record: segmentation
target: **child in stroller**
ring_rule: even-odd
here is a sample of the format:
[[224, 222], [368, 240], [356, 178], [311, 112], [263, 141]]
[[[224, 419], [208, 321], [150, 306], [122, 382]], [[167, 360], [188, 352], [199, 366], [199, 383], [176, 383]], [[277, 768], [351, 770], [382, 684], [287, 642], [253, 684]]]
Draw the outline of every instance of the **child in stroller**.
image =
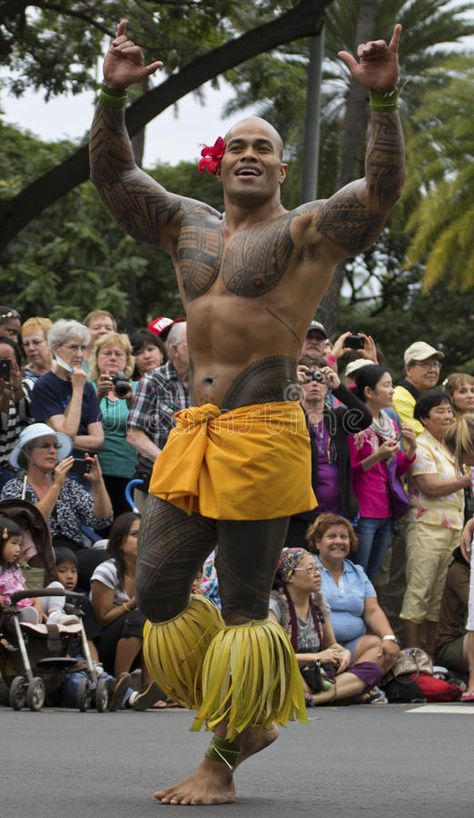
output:
[[[26, 586], [25, 578], [19, 564], [19, 560], [23, 543], [23, 530], [17, 523], [4, 516], [0, 516], [0, 607], [11, 604], [11, 595], [17, 591], [24, 591]], [[43, 612], [39, 601], [28, 596], [18, 602], [18, 616], [20, 621], [38, 624], [42, 618]]]
[[[75, 679], [75, 705], [84, 711], [93, 699], [98, 710], [106, 710], [111, 687], [110, 678], [98, 672], [92, 659], [82, 620], [82, 612], [78, 605], [79, 600], [85, 600], [84, 596], [62, 586], [45, 588], [46, 583], [57, 578], [49, 529], [42, 515], [33, 504], [22, 500], [0, 501], [0, 512], [5, 515], [7, 532], [16, 525], [20, 533], [15, 533], [24, 559], [29, 552], [24, 546], [33, 552], [35, 565], [41, 576], [37, 581], [40, 589], [17, 590], [10, 594], [5, 591], [0, 609], [0, 668], [2, 676], [9, 689], [9, 702], [14, 709], [20, 709], [26, 704], [33, 710], [40, 710], [47, 696], [55, 695], [70, 677]], [[50, 604], [54, 597], [59, 598], [61, 610], [68, 616], [72, 614], [76, 622], [71, 624], [39, 624], [39, 619], [44, 618], [39, 600], [46, 597]], [[39, 613], [36, 622], [25, 622], [23, 612], [28, 609]], [[78, 652], [83, 668], [77, 673]], [[14, 554], [16, 561], [21, 562], [16, 544]], [[63, 604], [65, 598], [73, 605], [72, 610]], [[120, 695], [120, 690], [113, 690], [114, 698]]]

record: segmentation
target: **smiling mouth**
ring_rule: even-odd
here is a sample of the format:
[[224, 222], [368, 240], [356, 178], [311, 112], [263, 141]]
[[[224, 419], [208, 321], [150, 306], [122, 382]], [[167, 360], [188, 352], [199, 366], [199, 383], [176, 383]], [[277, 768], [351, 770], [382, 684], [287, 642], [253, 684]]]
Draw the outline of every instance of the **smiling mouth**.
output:
[[256, 177], [261, 175], [261, 173], [258, 169], [254, 168], [242, 168], [236, 172], [236, 176], [243, 177], [241, 176], [248, 177]]

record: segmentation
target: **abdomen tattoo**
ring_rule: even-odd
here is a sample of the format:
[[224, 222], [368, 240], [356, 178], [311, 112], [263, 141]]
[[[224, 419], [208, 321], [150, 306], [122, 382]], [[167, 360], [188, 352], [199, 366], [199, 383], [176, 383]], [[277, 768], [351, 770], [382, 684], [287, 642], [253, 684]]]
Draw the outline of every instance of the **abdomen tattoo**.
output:
[[222, 403], [222, 410], [229, 411], [241, 406], [274, 401], [295, 400], [295, 389], [297, 385], [296, 364], [295, 359], [284, 356], [272, 356], [255, 361], [243, 370], [236, 378], [226, 393]]

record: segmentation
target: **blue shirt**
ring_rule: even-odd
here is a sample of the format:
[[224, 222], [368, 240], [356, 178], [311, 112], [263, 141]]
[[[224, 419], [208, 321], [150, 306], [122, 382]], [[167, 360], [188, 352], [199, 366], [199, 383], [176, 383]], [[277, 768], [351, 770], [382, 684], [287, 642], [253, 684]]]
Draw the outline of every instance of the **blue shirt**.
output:
[[366, 599], [376, 597], [376, 590], [361, 566], [353, 564], [349, 559], [344, 560], [344, 570], [337, 584], [328, 569], [324, 568], [318, 558], [322, 571], [322, 583], [321, 590], [330, 608], [330, 618], [335, 634], [336, 639], [338, 643], [344, 643], [359, 638], [366, 633], [367, 629], [363, 617], [364, 608]]

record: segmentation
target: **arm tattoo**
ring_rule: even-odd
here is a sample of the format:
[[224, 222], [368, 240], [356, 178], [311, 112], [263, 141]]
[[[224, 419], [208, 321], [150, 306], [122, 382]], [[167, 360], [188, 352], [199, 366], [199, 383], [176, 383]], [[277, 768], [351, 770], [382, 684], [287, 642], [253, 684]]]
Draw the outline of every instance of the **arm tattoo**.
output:
[[223, 411], [230, 411], [240, 406], [275, 401], [291, 400], [294, 386], [297, 381], [296, 372], [296, 359], [284, 356], [273, 356], [255, 361], [243, 370], [235, 379], [227, 391], [222, 403]]
[[358, 180], [344, 187], [328, 200], [322, 204], [316, 216], [315, 225], [319, 232], [336, 244], [348, 251], [349, 255], [355, 255], [370, 246], [380, 233], [391, 208], [399, 197], [403, 186], [404, 170], [404, 142], [398, 112], [382, 113], [372, 112], [372, 125], [370, 138], [366, 153], [366, 174], [364, 179]]
[[125, 124], [124, 111], [106, 109], [99, 105], [96, 112], [90, 135], [90, 155], [91, 177], [107, 207], [112, 213], [122, 228], [137, 240], [158, 245], [162, 229], [180, 214], [182, 207], [182, 201], [179, 197], [169, 193], [153, 179], [136, 166], [130, 141]]

